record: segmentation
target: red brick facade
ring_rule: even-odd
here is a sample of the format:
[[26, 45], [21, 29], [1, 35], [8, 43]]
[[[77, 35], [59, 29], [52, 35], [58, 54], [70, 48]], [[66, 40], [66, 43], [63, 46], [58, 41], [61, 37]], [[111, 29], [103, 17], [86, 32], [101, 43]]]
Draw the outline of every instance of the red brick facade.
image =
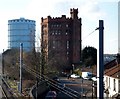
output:
[[46, 53], [46, 57], [48, 60], [49, 61], [55, 62], [58, 64], [56, 65], [71, 66], [73, 64], [78, 65], [80, 63], [81, 53], [81, 18], [78, 18], [78, 9], [73, 9], [75, 8], [71, 9], [70, 10], [71, 17], [70, 18], [66, 18], [66, 15], [62, 15], [62, 17], [52, 18], [49, 16], [46, 18], [41, 18], [41, 25], [42, 47], [43, 45]]

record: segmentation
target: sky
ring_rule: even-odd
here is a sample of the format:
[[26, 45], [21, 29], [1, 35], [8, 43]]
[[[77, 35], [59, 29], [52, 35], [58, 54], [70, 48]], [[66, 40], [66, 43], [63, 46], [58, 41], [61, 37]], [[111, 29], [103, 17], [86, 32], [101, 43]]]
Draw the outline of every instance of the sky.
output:
[[[18, 18], [23, 17], [26, 19], [36, 20], [36, 40], [38, 41], [40, 36], [41, 30], [40, 31], [41, 26], [40, 25], [41, 21], [41, 17], [45, 18], [50, 15], [52, 17], [61, 17], [61, 15], [65, 15], [68, 17], [70, 17], [70, 8], [78, 8], [79, 12], [78, 17], [81, 18], [82, 18], [82, 48], [84, 48], [86, 46], [91, 46], [97, 48], [98, 44], [98, 35], [99, 31], [98, 30], [94, 31], [98, 26], [99, 28], [99, 20], [104, 20], [104, 53], [107, 54], [114, 54], [118, 53], [118, 1], [120, 0], [0, 0], [0, 52], [8, 49], [8, 20], [15, 19], [20, 19]], [[88, 34], [93, 33], [90, 35]]]

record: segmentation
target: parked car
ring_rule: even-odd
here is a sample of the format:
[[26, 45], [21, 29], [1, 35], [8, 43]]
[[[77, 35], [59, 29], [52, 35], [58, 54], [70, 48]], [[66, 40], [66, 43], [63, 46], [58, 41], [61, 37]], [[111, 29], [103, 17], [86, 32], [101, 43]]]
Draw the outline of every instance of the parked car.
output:
[[93, 77], [91, 78], [93, 81], [97, 81], [97, 77]]
[[59, 82], [60, 79], [56, 76], [51, 79], [58, 82]]
[[45, 99], [56, 99], [57, 95], [56, 91], [49, 91], [46, 96]]
[[67, 73], [65, 72], [61, 72], [61, 76], [63, 77], [67, 77]]
[[76, 74], [73, 74], [69, 77], [74, 78], [80, 78], [80, 76]]

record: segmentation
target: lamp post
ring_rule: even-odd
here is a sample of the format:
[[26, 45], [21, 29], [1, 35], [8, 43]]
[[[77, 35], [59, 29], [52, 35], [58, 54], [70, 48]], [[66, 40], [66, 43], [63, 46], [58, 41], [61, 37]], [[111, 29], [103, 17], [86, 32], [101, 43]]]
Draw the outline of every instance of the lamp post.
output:
[[22, 72], [23, 60], [23, 43], [20, 43], [20, 90], [19, 90], [22, 95]]
[[4, 76], [4, 50], [3, 48], [2, 59], [2, 76]]
[[72, 64], [72, 74], [74, 70], [75, 69], [74, 64]]
[[[81, 78], [81, 96], [82, 98], [83, 96], [84, 91], [83, 86], [83, 78]], [[81, 66], [81, 77], [82, 77], [83, 66]], [[82, 65], [82, 61], [80, 61], [80, 65]]]

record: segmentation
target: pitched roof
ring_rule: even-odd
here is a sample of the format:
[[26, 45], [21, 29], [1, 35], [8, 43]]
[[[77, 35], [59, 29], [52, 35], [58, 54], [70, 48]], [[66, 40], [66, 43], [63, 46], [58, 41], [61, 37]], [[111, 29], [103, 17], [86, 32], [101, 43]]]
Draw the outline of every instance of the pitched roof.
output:
[[111, 61], [111, 62], [106, 65], [108, 66], [105, 66], [105, 69], [104, 74], [108, 76], [115, 77], [113, 78], [118, 78], [119, 77], [120, 79], [120, 64], [118, 64], [116, 60], [115, 60]]

